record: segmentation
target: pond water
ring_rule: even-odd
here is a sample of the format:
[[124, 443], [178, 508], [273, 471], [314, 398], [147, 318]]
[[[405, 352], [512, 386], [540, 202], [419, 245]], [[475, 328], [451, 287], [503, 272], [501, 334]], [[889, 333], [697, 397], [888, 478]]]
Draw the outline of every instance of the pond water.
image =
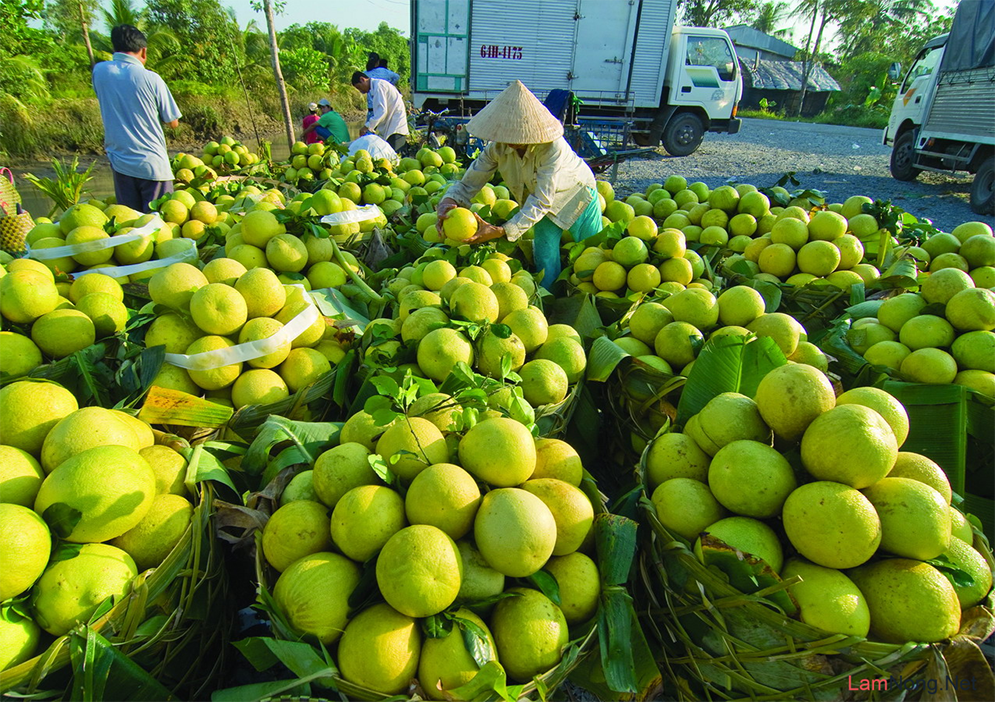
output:
[[[50, 161], [39, 160], [24, 162], [13, 168], [18, 190], [21, 195], [24, 207], [34, 217], [48, 216], [53, 201], [22, 177], [24, 173], [32, 173], [40, 177], [55, 177]], [[96, 162], [88, 188], [89, 192], [96, 198], [102, 198], [114, 193], [113, 175], [107, 159], [104, 155], [80, 154], [80, 164], [84, 170], [92, 162]], [[290, 151], [283, 134], [265, 135], [261, 139], [270, 141], [273, 159], [278, 162], [288, 159]], [[258, 144], [255, 138], [246, 138], [241, 142], [253, 152], [258, 152]], [[352, 138], [358, 137], [361, 123], [349, 124], [349, 131]], [[71, 161], [71, 156], [62, 156], [63, 162]], [[182, 151], [177, 149], [169, 151], [171, 156]], [[200, 148], [190, 150], [194, 153], [199, 153]]]

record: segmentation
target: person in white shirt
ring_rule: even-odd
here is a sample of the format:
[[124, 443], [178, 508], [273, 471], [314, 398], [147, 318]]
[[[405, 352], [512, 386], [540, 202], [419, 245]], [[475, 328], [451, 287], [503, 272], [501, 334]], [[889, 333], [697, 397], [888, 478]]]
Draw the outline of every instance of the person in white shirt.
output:
[[362, 94], [371, 96], [372, 114], [360, 131], [361, 136], [370, 133], [374, 133], [386, 140], [396, 152], [406, 141], [409, 132], [406, 109], [400, 92], [387, 81], [368, 77], [364, 72], [356, 71], [351, 78], [352, 85]]
[[520, 81], [515, 81], [467, 123], [467, 130], [475, 136], [489, 142], [458, 183], [451, 186], [437, 207], [439, 232], [449, 211], [458, 206], [469, 207], [470, 201], [497, 170], [521, 208], [517, 214], [501, 226], [490, 225], [478, 216], [478, 231], [467, 243], [479, 243], [503, 237], [515, 242], [532, 228], [534, 233], [533, 256], [536, 268], [544, 272], [542, 286], [550, 290], [561, 270], [560, 245], [563, 230], [569, 230], [576, 242], [601, 232], [601, 214], [593, 173], [588, 165], [576, 154], [563, 137], [563, 126]]

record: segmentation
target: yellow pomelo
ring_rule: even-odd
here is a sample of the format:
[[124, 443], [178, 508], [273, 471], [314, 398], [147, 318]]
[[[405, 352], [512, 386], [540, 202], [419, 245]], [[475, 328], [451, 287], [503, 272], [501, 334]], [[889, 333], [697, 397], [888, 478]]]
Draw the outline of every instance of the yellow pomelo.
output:
[[462, 573], [462, 561], [455, 543], [446, 533], [436, 527], [424, 524], [417, 524], [402, 529], [390, 537], [380, 552], [376, 565], [376, 579], [381, 592], [389, 605], [403, 614], [413, 617], [427, 617], [441, 612], [454, 602], [459, 592]]
[[480, 263], [480, 267], [484, 269], [490, 275], [492, 282], [492, 290], [498, 295], [498, 289], [493, 289], [503, 283], [509, 283], [512, 276], [512, 272], [510, 266], [503, 260], [495, 258], [489, 258]]
[[497, 297], [488, 286], [471, 281], [458, 287], [452, 294], [449, 301], [453, 316], [469, 321], [482, 321], [497, 322], [500, 314], [500, 304]]
[[[82, 226], [74, 229], [66, 235], [65, 245], [72, 246], [108, 239], [109, 235], [101, 228], [88, 226]], [[109, 261], [114, 252], [113, 246], [95, 251], [78, 252], [72, 256], [75, 261], [84, 266], [91, 266]]]
[[[155, 473], [137, 451], [123, 446], [98, 446], [86, 450], [68, 459], [53, 470], [42, 484], [35, 501], [34, 510], [43, 516], [49, 507], [61, 503], [80, 513], [79, 520], [68, 535], [64, 536], [65, 540], [78, 543], [105, 541], [117, 537], [134, 527], [143, 519], [151, 506], [156, 486]], [[65, 520], [66, 507], [57, 507], [59, 515]]]
[[128, 311], [124, 304], [108, 294], [99, 292], [88, 294], [81, 298], [76, 305], [78, 311], [86, 315], [92, 321], [96, 338], [101, 338], [115, 334], [124, 330], [129, 318]]
[[955, 507], [951, 506], [949, 510], [951, 521], [951, 536], [957, 538], [968, 544], [973, 544], [973, 529], [971, 524], [960, 510]]
[[928, 643], [942, 641], [954, 635], [960, 629], [960, 605], [954, 588], [942, 573], [928, 564], [901, 558], [893, 558], [876, 562], [849, 572], [849, 576], [864, 595], [870, 612], [870, 633], [873, 638], [889, 643], [900, 644], [911, 642]]
[[481, 632], [487, 646], [486, 660], [497, 660], [497, 647], [487, 626], [478, 616], [468, 609], [462, 608], [454, 613], [453, 629], [443, 638], [427, 638], [423, 643], [419, 659], [418, 676], [421, 686], [431, 699], [438, 700], [448, 699], [445, 693], [470, 682], [479, 670], [479, 665], [469, 652], [465, 643], [463, 631], [466, 626], [465, 622], [471, 622], [475, 633]]
[[864, 406], [876, 411], [886, 420], [892, 429], [899, 447], [904, 443], [908, 435], [909, 427], [908, 415], [904, 407], [896, 398], [884, 391], [873, 387], [861, 387], [849, 390], [841, 394], [836, 401], [837, 406], [847, 404], [856, 404]]
[[553, 551], [553, 556], [561, 556], [578, 550], [587, 538], [593, 526], [594, 514], [590, 499], [578, 488], [560, 480], [544, 478], [528, 480], [519, 487], [537, 497], [549, 508], [556, 524], [556, 540]]
[[654, 341], [654, 349], [657, 356], [675, 367], [682, 367], [692, 362], [695, 358], [705, 339], [699, 330], [691, 324], [684, 322], [671, 322], [660, 329]]
[[738, 440], [728, 444], [718, 451], [711, 461], [708, 473], [708, 484], [715, 498], [727, 509], [734, 513], [762, 519], [775, 517], [780, 514], [784, 502], [797, 485], [792, 467], [779, 452], [767, 445], [750, 440]]
[[655, 302], [644, 302], [636, 308], [629, 320], [629, 329], [633, 337], [647, 344], [653, 344], [660, 329], [674, 321], [673, 314], [664, 306]]
[[382, 456], [392, 471], [409, 483], [419, 473], [430, 465], [449, 462], [449, 449], [441, 432], [433, 423], [426, 419], [418, 417], [411, 417], [399, 421], [386, 430], [377, 442], [376, 452]]
[[31, 337], [43, 354], [56, 360], [68, 356], [93, 344], [97, 335], [93, 321], [83, 312], [73, 309], [57, 309], [37, 319], [31, 327]]
[[190, 319], [179, 314], [173, 313], [168, 313], [156, 318], [149, 327], [146, 333], [145, 340], [146, 348], [161, 345], [165, 346], [166, 353], [185, 353], [187, 348], [197, 339], [204, 335]]
[[167, 446], [156, 445], [143, 448], [138, 452], [146, 460], [155, 474], [157, 494], [173, 494], [182, 496], [187, 494], [185, 483], [187, 460], [180, 454]]
[[796, 350], [804, 330], [800, 324], [790, 315], [776, 312], [772, 313], [762, 314], [753, 321], [747, 325], [747, 329], [753, 332], [759, 337], [769, 337], [773, 339], [786, 357], [791, 356]]
[[421, 645], [421, 636], [417, 622], [412, 618], [398, 612], [386, 604], [377, 604], [359, 614], [347, 625], [339, 643], [337, 660], [343, 679], [386, 695], [398, 694], [407, 689], [410, 680], [416, 676]]
[[934, 348], [921, 348], [910, 353], [901, 361], [900, 372], [903, 378], [911, 382], [927, 384], [949, 384], [955, 380], [957, 373], [957, 365], [955, 359], [949, 354], [942, 350]]
[[566, 372], [568, 380], [571, 384], [580, 380], [586, 368], [587, 360], [582, 344], [573, 338], [550, 338], [536, 351], [535, 358], [550, 360], [556, 363]]
[[78, 404], [72, 393], [53, 383], [43, 382], [19, 381], [0, 388], [0, 442], [6, 445], [21, 449], [34, 456], [39, 456], [45, 438], [50, 430], [62, 419], [78, 409]]
[[553, 553], [557, 536], [556, 521], [546, 504], [532, 493], [516, 488], [501, 488], [486, 493], [481, 502], [474, 524], [474, 537], [478, 548], [489, 565], [502, 574], [512, 577], [527, 577], [541, 568]]
[[[267, 317], [257, 317], [247, 321], [240, 331], [238, 337], [239, 344], [267, 339], [282, 329], [284, 325], [277, 320]], [[291, 351], [291, 342], [287, 341], [264, 355], [246, 361], [250, 367], [268, 369], [277, 366], [286, 360]]]
[[455, 419], [455, 416], [460, 414], [462, 410], [461, 406], [449, 395], [444, 393], [430, 393], [417, 399], [408, 407], [407, 416], [424, 418], [436, 425], [441, 431], [445, 432], [450, 430]]
[[[771, 528], [762, 522], [748, 517], [735, 516], [722, 519], [708, 526], [703, 532], [720, 540], [737, 550], [754, 556], [764, 561], [775, 573], [779, 573], [783, 564], [783, 552], [776, 534]], [[695, 554], [702, 559], [701, 540], [695, 542]]]
[[52, 537], [48, 526], [38, 514], [27, 507], [10, 503], [0, 503], [0, 601], [16, 597], [30, 588], [42, 574], [48, 562], [51, 550]]
[[[230, 386], [239, 376], [244, 365], [240, 362], [206, 370], [188, 370], [189, 377], [199, 387], [205, 390], [216, 390]], [[202, 337], [194, 341], [186, 350], [186, 355], [193, 355], [226, 349], [234, 345], [232, 341], [223, 336], [210, 335]]]
[[522, 342], [527, 353], [531, 354], [547, 340], [548, 330], [548, 323], [542, 311], [532, 305], [523, 309], [514, 310], [501, 319], [501, 323], [510, 327], [512, 331]]
[[[723, 326], [733, 325], [738, 326], [746, 326], [765, 312], [765, 300], [756, 289], [743, 285], [739, 285], [726, 290], [718, 297], [719, 315], [719, 320]], [[630, 318], [630, 329], [633, 323]]]
[[118, 301], [123, 301], [123, 289], [117, 281], [105, 275], [95, 274], [90, 274], [77, 277], [72, 283], [69, 292], [69, 298], [75, 305], [86, 295], [98, 292], [109, 294]]
[[0, 503], [8, 503], [29, 507], [33, 506], [36, 494], [44, 478], [45, 474], [37, 460], [25, 451], [11, 446], [0, 445]]
[[947, 561], [955, 568], [970, 575], [972, 582], [968, 585], [962, 585], [953, 580], [951, 581], [957, 594], [962, 609], [967, 609], [979, 603], [987, 596], [991, 589], [993, 580], [991, 567], [980, 553], [970, 545], [961, 539], [952, 539], [949, 549], [943, 553]]
[[41, 456], [41, 464], [46, 473], [50, 473], [68, 459], [90, 448], [111, 445], [128, 447], [137, 452], [141, 447], [137, 437], [129, 423], [107, 410], [97, 407], [87, 407], [74, 412], [63, 419], [48, 433], [42, 447]]
[[544, 569], [556, 578], [561, 601], [559, 606], [568, 624], [578, 624], [589, 620], [597, 612], [601, 590], [599, 572], [596, 564], [591, 558], [578, 551], [567, 555], [551, 558]]
[[870, 408], [855, 404], [839, 405], [816, 418], [805, 431], [801, 444], [802, 463], [808, 472], [818, 480], [829, 480], [843, 483], [859, 489], [872, 485], [888, 474], [894, 465], [897, 457], [897, 443], [891, 427], [880, 414]]
[[546, 596], [535, 590], [524, 588], [514, 588], [510, 591], [520, 595], [505, 599], [498, 603], [491, 620], [491, 630], [497, 644], [499, 660], [510, 678], [517, 682], [529, 682], [535, 676], [556, 666], [562, 658], [562, 652], [569, 639], [568, 625], [562, 611]]
[[293, 393], [312, 384], [331, 371], [331, 365], [327, 358], [320, 352], [312, 348], [293, 348], [277, 370], [285, 382], [289, 391]]
[[370, 452], [375, 451], [377, 440], [390, 425], [378, 425], [371, 414], [361, 410], [349, 417], [343, 425], [340, 435], [340, 440], [342, 444], [353, 442], [363, 445]]
[[289, 234], [280, 234], [270, 239], [265, 246], [266, 257], [270, 267], [279, 272], [299, 272], [308, 264], [308, 251], [304, 243], [296, 236]]
[[156, 273], [150, 278], [148, 284], [149, 294], [154, 302], [175, 309], [185, 309], [189, 307], [191, 299], [196, 291], [209, 284], [207, 279], [199, 269], [188, 263], [179, 262], [172, 264]]
[[[287, 301], [283, 308], [273, 317], [285, 325], [290, 323], [295, 317], [305, 311], [310, 304], [302, 296], [307, 294], [296, 289], [287, 295]], [[323, 337], [327, 324], [326, 320], [320, 313], [314, 323], [291, 342], [293, 349], [317, 346]]]
[[218, 258], [212, 260], [204, 266], [203, 273], [210, 283], [222, 283], [233, 287], [239, 278], [247, 273], [245, 266], [241, 263], [229, 258]]
[[376, 485], [363, 485], [347, 491], [336, 504], [332, 513], [330, 530], [334, 544], [349, 558], [362, 563], [376, 555], [391, 536], [406, 526], [403, 498], [390, 488]]
[[707, 479], [710, 458], [689, 435], [681, 433], [671, 432], [657, 437], [653, 442], [647, 456], [647, 472], [646, 479], [651, 490], [666, 481], [675, 478], [690, 478], [704, 483]]
[[295, 475], [287, 485], [280, 497], [280, 507], [284, 506], [292, 502], [308, 500], [314, 502], [320, 502], [313, 488], [313, 484], [314, 470], [305, 470]]
[[251, 319], [257, 317], [271, 317], [282, 309], [286, 301], [286, 291], [274, 272], [266, 268], [254, 268], [241, 275], [235, 282], [234, 287], [242, 295], [247, 307], [247, 317]]
[[[492, 568], [486, 561], [470, 540], [465, 539], [457, 541], [462, 563], [462, 578], [459, 595], [456, 600], [457, 604], [466, 604], [470, 605], [499, 594], [504, 590], [505, 576]], [[485, 610], [489, 612], [491, 608], [486, 606]]]
[[237, 409], [247, 405], [262, 405], [279, 401], [289, 396], [289, 391], [285, 382], [276, 372], [268, 369], [253, 369], [240, 374], [231, 387], [231, 398], [233, 407]]
[[824, 353], [815, 345], [806, 341], [800, 341], [794, 353], [788, 359], [796, 363], [808, 365], [824, 373], [828, 372], [828, 359]]
[[724, 446], [731, 442], [739, 440], [750, 440], [756, 442], [770, 443], [771, 431], [761, 416], [756, 403], [751, 399], [741, 394], [728, 392], [719, 394], [710, 400], [701, 411], [686, 424], [685, 431], [707, 454], [714, 455]]
[[273, 237], [285, 233], [286, 227], [278, 221], [274, 213], [264, 210], [254, 210], [245, 215], [241, 223], [241, 229], [244, 240], [247, 244], [261, 248], [265, 248], [267, 244]]
[[409, 524], [426, 524], [438, 528], [454, 540], [462, 537], [470, 531], [480, 502], [480, 491], [472, 476], [460, 467], [449, 463], [440, 463], [428, 467], [414, 477], [405, 497], [405, 512]]
[[143, 519], [133, 528], [110, 542], [114, 546], [122, 549], [133, 558], [139, 571], [159, 566], [185, 535], [193, 517], [193, 505], [182, 496], [170, 494], [160, 494], [155, 497], [149, 510]]
[[579, 486], [583, 477], [584, 469], [580, 458], [576, 450], [568, 443], [559, 439], [547, 438], [540, 438], [535, 441], [536, 459], [536, 466], [531, 478], [535, 479], [550, 478], [561, 480], [575, 486]]
[[66, 633], [78, 623], [86, 621], [107, 597], [124, 597], [130, 590], [132, 581], [138, 573], [134, 560], [124, 551], [111, 545], [100, 543], [88, 543], [82, 545], [77, 554], [70, 559], [52, 562], [39, 579], [34, 589], [32, 604], [36, 622], [46, 631], [55, 636], [60, 636]]
[[320, 454], [315, 462], [313, 470], [313, 488], [318, 499], [329, 508], [334, 508], [342, 496], [354, 488], [366, 485], [378, 485], [382, 482], [368, 462], [370, 451], [362, 444], [354, 442], [345, 442]]
[[518, 372], [522, 380], [521, 384], [525, 400], [535, 408], [541, 405], [561, 402], [566, 397], [569, 387], [569, 382], [566, 372], [555, 362], [545, 359], [536, 359], [525, 364]]
[[[522, 310], [528, 308], [528, 296], [522, 288], [510, 282], [498, 282], [491, 286], [491, 290], [497, 298], [499, 303], [499, 312], [498, 319], [504, 320], [508, 315], [517, 310]], [[504, 263], [499, 260], [494, 263]]]
[[338, 640], [347, 624], [350, 607], [348, 601], [360, 580], [360, 570], [357, 565], [342, 555], [328, 552], [306, 555], [292, 564], [280, 575], [273, 590], [274, 599], [292, 627], [302, 633], [312, 635], [326, 646]]
[[725, 510], [712, 494], [708, 486], [703, 482], [690, 478], [678, 477], [668, 479], [660, 483], [653, 491], [651, 499], [656, 509], [657, 517], [663, 526], [691, 541], [709, 526], [726, 516]]
[[949, 506], [952, 498], [952, 489], [945, 473], [941, 467], [926, 456], [917, 453], [900, 451], [897, 455], [896, 462], [886, 477], [893, 478], [906, 478], [916, 480], [930, 486], [942, 496]]
[[479, 372], [493, 378], [501, 378], [505, 356], [509, 357], [511, 371], [518, 371], [525, 362], [526, 350], [521, 340], [516, 335], [511, 334], [506, 338], [500, 337], [489, 329], [478, 342], [476, 357], [476, 366]]
[[307, 555], [330, 550], [332, 545], [328, 507], [318, 502], [302, 500], [291, 502], [275, 511], [265, 525], [262, 538], [262, 546], [267, 562], [278, 571], [285, 571], [292, 563]]
[[908, 478], [886, 477], [861, 491], [874, 507], [880, 518], [882, 529], [881, 549], [896, 555], [921, 560], [928, 560], [936, 557], [948, 549], [951, 538], [951, 526], [948, 505], [938, 492], [924, 483]]
[[29, 337], [10, 331], [1, 331], [0, 336], [0, 367], [3, 373], [11, 377], [19, 377], [28, 373], [43, 363], [41, 351], [38, 347]]
[[37, 649], [40, 638], [41, 630], [31, 617], [23, 617], [12, 611], [0, 618], [0, 672], [17, 665], [31, 658]]
[[881, 542], [882, 534], [881, 521], [871, 502], [858, 491], [840, 483], [822, 481], [805, 484], [790, 494], [785, 502], [782, 514], [785, 531], [793, 546], [808, 560], [828, 568], [850, 568], [862, 564], [872, 556]]
[[190, 377], [187, 371], [183, 369], [168, 363], [164, 363], [156, 377], [153, 380], [152, 385], [187, 393], [198, 397], [202, 395], [203, 391]]
[[828, 633], [848, 636], [867, 637], [870, 625], [870, 614], [865, 598], [852, 580], [838, 570], [822, 567], [799, 558], [792, 558], [787, 561], [780, 575], [784, 580], [799, 575], [803, 580], [790, 587], [790, 592], [798, 602], [801, 621]]
[[489, 484], [498, 487], [508, 487], [520, 484], [529, 479], [535, 470], [536, 460], [535, 442], [530, 432], [524, 425], [510, 418], [501, 417], [484, 420], [472, 427], [459, 442], [459, 455], [461, 464], [469, 473]]
[[770, 371], [760, 382], [755, 397], [761, 416], [778, 437], [791, 441], [799, 439], [812, 421], [835, 406], [835, 393], [826, 375], [809, 365], [789, 364]]
[[227, 336], [238, 332], [247, 320], [247, 305], [241, 294], [235, 289], [223, 283], [209, 283], [196, 291], [191, 298], [189, 304], [191, 315], [196, 325], [205, 333], [221, 336]]
[[468, 209], [460, 207], [456, 207], [449, 211], [442, 223], [443, 233], [450, 239], [461, 242], [471, 238], [475, 235], [478, 227], [478, 223], [474, 213]]

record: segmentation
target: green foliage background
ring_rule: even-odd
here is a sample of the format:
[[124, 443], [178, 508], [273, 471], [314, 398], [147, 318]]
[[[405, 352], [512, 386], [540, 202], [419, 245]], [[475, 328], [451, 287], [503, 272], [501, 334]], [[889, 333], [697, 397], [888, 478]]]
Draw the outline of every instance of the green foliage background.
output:
[[[98, 106], [90, 82], [90, 64], [79, 14], [82, 8], [96, 62], [111, 59], [110, 28], [120, 23], [134, 24], [145, 32], [149, 45], [148, 68], [162, 75], [184, 115], [179, 128], [166, 136], [175, 145], [188, 145], [228, 134], [246, 136], [253, 133], [246, 96], [261, 135], [282, 132], [277, 116], [281, 113], [264, 19], [240, 26], [232, 12], [217, 0], [147, 0], [143, 6], [134, 0], [116, 0], [104, 7], [96, 0], [0, 0], [0, 155], [28, 158], [57, 151], [101, 152], [103, 132]], [[293, 25], [277, 34], [282, 68], [298, 130], [308, 102], [327, 96], [348, 120], [365, 112], [365, 99], [348, 84], [351, 72], [365, 67], [368, 49], [378, 51], [402, 77], [402, 90], [406, 90], [409, 71], [408, 40], [384, 22], [373, 33], [323, 22]]]

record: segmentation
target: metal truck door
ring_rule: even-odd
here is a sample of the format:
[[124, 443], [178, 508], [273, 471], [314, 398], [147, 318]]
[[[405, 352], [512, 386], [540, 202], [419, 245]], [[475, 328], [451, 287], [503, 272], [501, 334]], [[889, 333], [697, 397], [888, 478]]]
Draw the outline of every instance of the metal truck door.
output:
[[417, 0], [414, 4], [414, 21], [413, 31], [415, 46], [413, 72], [415, 79], [414, 91], [419, 92], [444, 93], [461, 93], [467, 90], [470, 19], [470, 0]]
[[625, 103], [638, 7], [636, 0], [619, 0], [609, 3], [596, 0], [580, 0], [578, 4], [577, 34], [570, 87], [582, 99], [597, 98], [600, 103], [615, 101]]
[[715, 119], [725, 119], [729, 117], [736, 101], [739, 81], [738, 63], [727, 35], [688, 35], [675, 33], [671, 51], [683, 52], [674, 57], [677, 64], [676, 80], [672, 90], [671, 103], [677, 105], [692, 105], [704, 108], [709, 117]]

